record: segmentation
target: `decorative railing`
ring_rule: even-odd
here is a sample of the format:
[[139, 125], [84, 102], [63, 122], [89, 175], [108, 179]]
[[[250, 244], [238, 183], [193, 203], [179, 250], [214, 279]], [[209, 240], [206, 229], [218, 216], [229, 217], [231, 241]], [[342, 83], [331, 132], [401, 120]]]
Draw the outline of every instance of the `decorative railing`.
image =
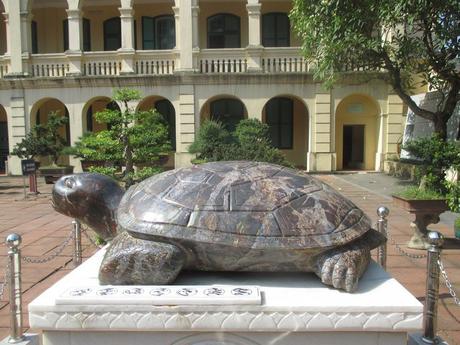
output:
[[89, 76], [115, 76], [120, 74], [122, 65], [121, 58], [122, 57], [118, 56], [116, 51], [105, 51], [103, 52], [85, 52], [83, 57], [82, 66], [82, 74]]
[[247, 71], [247, 62], [245, 49], [241, 48], [237, 49], [205, 49], [201, 51], [199, 59], [199, 69], [200, 73], [208, 74], [219, 73], [243, 73]]
[[282, 48], [276, 47], [278, 48], [265, 48], [262, 55], [261, 63], [261, 67], [263, 72], [272, 73], [305, 73], [310, 72], [310, 67], [308, 63], [302, 56], [299, 48], [293, 47]]
[[175, 62], [176, 58], [175, 54], [172, 50], [168, 50], [154, 51], [151, 50], [147, 51], [137, 51], [135, 58], [135, 73], [141, 75], [164, 75], [173, 74], [175, 67]]
[[58, 53], [56, 54], [36, 54], [32, 55], [31, 59], [30, 72], [33, 77], [64, 77], [69, 70], [69, 64], [67, 60], [66, 55], [62, 53]]
[[[235, 74], [248, 72], [248, 68], [265, 73], [311, 73], [311, 67], [302, 56], [298, 47], [274, 47], [261, 49], [257, 56], [249, 55], [245, 48], [211, 49], [203, 49], [195, 54], [195, 65], [200, 74], [216, 74], [225, 73]], [[116, 51], [100, 51], [96, 52], [86, 52], [81, 55], [81, 71], [73, 70], [79, 66], [71, 66], [69, 58], [65, 53], [42, 54], [33, 54], [30, 60], [29, 73], [34, 77], [64, 77], [69, 73], [80, 73], [85, 76], [116, 76], [121, 74], [124, 56]], [[175, 50], [142, 50], [134, 52], [133, 57], [129, 57], [132, 61], [134, 73], [138, 75], [172, 75], [178, 67], [179, 52]], [[7, 62], [0, 56], [0, 79], [9, 72]]]

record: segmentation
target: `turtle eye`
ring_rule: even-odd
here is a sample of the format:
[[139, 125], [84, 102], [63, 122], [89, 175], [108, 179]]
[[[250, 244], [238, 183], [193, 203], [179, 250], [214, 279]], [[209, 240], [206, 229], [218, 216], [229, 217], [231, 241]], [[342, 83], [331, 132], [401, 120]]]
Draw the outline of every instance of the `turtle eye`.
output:
[[70, 188], [70, 189], [74, 188], [76, 183], [74, 179], [70, 177], [70, 178], [65, 179], [64, 183], [66, 187]]

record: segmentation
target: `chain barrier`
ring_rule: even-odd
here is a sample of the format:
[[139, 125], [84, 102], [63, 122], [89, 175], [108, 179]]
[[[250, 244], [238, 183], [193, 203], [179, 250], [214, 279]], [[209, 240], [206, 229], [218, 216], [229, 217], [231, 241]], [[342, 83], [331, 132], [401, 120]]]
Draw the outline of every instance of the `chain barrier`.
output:
[[43, 258], [38, 258], [22, 256], [22, 260], [25, 262], [29, 263], [38, 264], [46, 263], [54, 259], [62, 253], [65, 248], [70, 242], [73, 238], [73, 234], [71, 231], [69, 235], [62, 244], [58, 246], [54, 252], [48, 256]]
[[444, 282], [450, 294], [454, 300], [454, 303], [458, 306], [460, 306], [460, 301], [454, 289], [452, 284], [449, 279], [447, 273], [441, 260], [440, 258], [437, 262], [440, 270], [440, 272], [444, 280]]
[[10, 276], [10, 263], [8, 259], [7, 261], [3, 278], [3, 282], [0, 283], [0, 300], [4, 299], [3, 298], [4, 293], [8, 286], [8, 284], [7, 282]]
[[427, 258], [427, 254], [414, 254], [407, 252], [399, 245], [396, 242], [390, 235], [388, 231], [387, 234], [387, 238], [394, 247], [395, 245], [396, 250], [401, 254], [404, 256], [414, 259], [420, 259]]

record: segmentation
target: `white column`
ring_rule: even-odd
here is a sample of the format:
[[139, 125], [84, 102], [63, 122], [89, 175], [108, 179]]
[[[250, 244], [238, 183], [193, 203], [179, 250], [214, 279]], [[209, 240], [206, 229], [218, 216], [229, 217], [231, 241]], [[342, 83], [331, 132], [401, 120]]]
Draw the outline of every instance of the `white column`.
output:
[[68, 49], [66, 53], [70, 66], [68, 75], [81, 75], [82, 43], [82, 11], [78, 9], [67, 9], [68, 29], [68, 40], [69, 44]]
[[[28, 75], [28, 67], [27, 65], [30, 52], [28, 48], [30, 40], [30, 22], [31, 18], [26, 11], [21, 13], [20, 4], [19, 0], [8, 0], [8, 13], [5, 17], [7, 21], [7, 53], [5, 57], [10, 61], [8, 72], [8, 76], [14, 77]], [[24, 52], [25, 64], [23, 62], [23, 54]], [[27, 22], [29, 26], [27, 29]]]
[[174, 9], [176, 21], [176, 46], [179, 50], [179, 64], [175, 71], [186, 72], [194, 72], [193, 59], [193, 38], [194, 34], [193, 31], [192, 8], [192, 0], [175, 0], [175, 5]]
[[248, 36], [249, 47], [261, 47], [261, 37], [260, 33], [261, 29], [260, 27], [261, 9], [261, 4], [256, 0], [248, 0], [248, 4], [246, 5], [248, 16], [248, 32], [249, 38]]
[[199, 65], [198, 67], [199, 59], [200, 48], [199, 35], [199, 15], [200, 9], [198, 4], [198, 0], [192, 0], [192, 9], [191, 7], [192, 15], [192, 36], [193, 34], [192, 40], [193, 62], [193, 68], [198, 71]]
[[82, 11], [78, 9], [68, 9], [67, 12], [68, 18], [67, 16], [68, 22], [68, 34], [69, 50], [75, 52], [82, 52]]
[[121, 31], [122, 35], [121, 40], [121, 47], [118, 51], [122, 58], [122, 65], [121, 74], [130, 74], [134, 73], [134, 57], [135, 53], [134, 46], [134, 18], [133, 20], [134, 11], [130, 2], [128, 1], [122, 1], [122, 7], [118, 9], [120, 10], [121, 27]]
[[191, 7], [192, 13], [192, 19], [193, 45], [193, 49], [199, 49], [199, 15], [200, 9], [198, 4], [198, 0], [192, 0], [192, 9]]
[[261, 71], [261, 56], [263, 49], [261, 45], [260, 27], [260, 23], [261, 5], [258, 0], [249, 0], [246, 6], [248, 15], [248, 40], [249, 44], [246, 50], [248, 59], [248, 72], [257, 72]]
[[2, 13], [2, 14], [4, 18], [5, 28], [6, 48], [5, 55], [10, 56], [10, 53], [11, 43], [9, 39], [10, 37], [10, 32], [9, 17], [9, 13], [7, 12]]

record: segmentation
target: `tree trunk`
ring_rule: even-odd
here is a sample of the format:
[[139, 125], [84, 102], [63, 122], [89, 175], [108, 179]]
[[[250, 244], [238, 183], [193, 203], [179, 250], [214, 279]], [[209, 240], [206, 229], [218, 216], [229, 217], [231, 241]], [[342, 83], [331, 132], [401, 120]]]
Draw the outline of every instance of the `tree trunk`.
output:
[[435, 112], [434, 123], [434, 130], [437, 135], [438, 133], [439, 138], [443, 140], [444, 142], [447, 138], [447, 121], [444, 120], [442, 114], [438, 112], [436, 114]]

